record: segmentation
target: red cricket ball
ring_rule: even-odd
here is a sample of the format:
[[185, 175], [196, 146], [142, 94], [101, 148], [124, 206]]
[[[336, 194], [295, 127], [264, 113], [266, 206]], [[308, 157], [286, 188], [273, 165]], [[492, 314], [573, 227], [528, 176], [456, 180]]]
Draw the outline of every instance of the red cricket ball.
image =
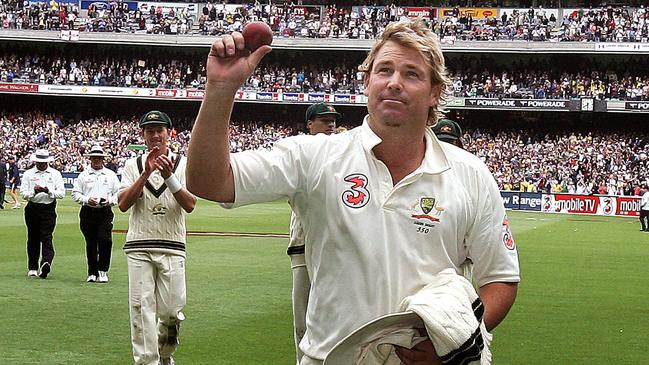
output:
[[245, 43], [246, 48], [252, 52], [263, 45], [271, 45], [273, 38], [272, 31], [268, 24], [264, 22], [260, 21], [251, 22], [244, 26], [242, 33]]

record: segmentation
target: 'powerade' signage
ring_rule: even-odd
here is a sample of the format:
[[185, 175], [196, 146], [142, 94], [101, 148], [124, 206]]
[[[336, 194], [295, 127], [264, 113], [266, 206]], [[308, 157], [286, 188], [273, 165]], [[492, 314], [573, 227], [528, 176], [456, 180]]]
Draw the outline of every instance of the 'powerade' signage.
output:
[[526, 109], [549, 110], [561, 110], [566, 111], [570, 110], [570, 100], [551, 100], [541, 99], [533, 100], [511, 99], [499, 99], [477, 98], [465, 98], [465, 105], [469, 107], [484, 108], [513, 109]]

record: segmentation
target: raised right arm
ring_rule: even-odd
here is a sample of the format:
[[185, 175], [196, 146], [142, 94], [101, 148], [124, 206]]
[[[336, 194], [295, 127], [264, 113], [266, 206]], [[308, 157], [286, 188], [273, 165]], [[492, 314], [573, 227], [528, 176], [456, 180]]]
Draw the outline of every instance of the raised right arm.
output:
[[188, 151], [187, 173], [187, 188], [196, 195], [209, 200], [221, 202], [233, 202], [235, 197], [234, 184], [234, 179], [230, 163], [229, 142], [229, 123], [236, 91], [246, 81], [265, 54], [271, 51], [271, 46], [262, 46], [252, 53], [245, 49], [245, 42], [242, 35], [236, 31], [229, 35], [225, 35], [213, 42], [207, 61], [207, 78], [206, 91], [193, 129]]

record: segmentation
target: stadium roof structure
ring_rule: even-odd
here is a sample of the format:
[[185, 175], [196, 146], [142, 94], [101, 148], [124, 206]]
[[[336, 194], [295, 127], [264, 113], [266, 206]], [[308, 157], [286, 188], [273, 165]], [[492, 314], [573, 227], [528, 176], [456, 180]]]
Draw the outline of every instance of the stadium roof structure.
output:
[[[451, 44], [446, 43], [442, 46], [445, 52], [465, 53], [469, 52], [484, 53], [556, 53], [607, 54], [649, 54], [649, 48], [646, 44], [636, 43], [618, 43], [610, 42], [606, 43], [586, 42], [539, 42], [517, 41], [462, 41], [458, 40]], [[121, 44], [151, 46], [190, 47], [209, 47], [216, 36], [190, 35], [157, 35], [133, 33], [95, 32], [79, 32], [79, 40], [71, 41], [61, 39], [61, 33], [57, 31], [31, 30], [1, 30], [0, 35], [0, 41], [18, 41], [102, 44]], [[288, 38], [276, 37], [273, 42], [273, 47], [279, 49], [312, 50], [339, 50], [368, 51], [374, 40], [346, 39], [336, 39]]]

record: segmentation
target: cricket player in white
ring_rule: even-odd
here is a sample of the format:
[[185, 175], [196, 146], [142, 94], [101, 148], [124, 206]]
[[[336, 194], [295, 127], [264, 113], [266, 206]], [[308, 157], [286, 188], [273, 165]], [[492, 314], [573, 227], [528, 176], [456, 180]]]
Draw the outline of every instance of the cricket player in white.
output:
[[[290, 258], [293, 281], [292, 296], [294, 331], [297, 364], [299, 364], [303, 355], [299, 345], [306, 331], [306, 315], [310, 286], [310, 280], [305, 259], [305, 247], [304, 232], [299, 215], [293, 212], [291, 216], [289, 231], [290, 235], [289, 240], [289, 245], [287, 252]], [[335, 130], [337, 120], [341, 116], [332, 105], [323, 102], [313, 104], [307, 108], [305, 115], [306, 126], [310, 135], [315, 135], [320, 134], [331, 135]]]
[[[514, 302], [520, 277], [517, 252], [497, 186], [486, 166], [476, 157], [454, 146], [440, 143], [429, 128], [438, 118], [450, 86], [438, 38], [422, 22], [409, 20], [389, 24], [359, 69], [365, 72], [364, 82], [369, 114], [360, 127], [328, 137], [292, 137], [279, 142], [271, 152], [253, 151], [229, 155], [228, 123], [236, 90], [247, 79], [261, 59], [271, 48], [265, 45], [251, 54], [244, 50], [245, 41], [239, 32], [215, 40], [208, 57], [206, 93], [195, 125], [188, 155], [188, 189], [205, 198], [238, 206], [286, 197], [303, 220], [306, 263], [311, 282], [306, 322], [307, 329], [299, 347], [304, 353], [301, 365], [320, 364], [332, 347], [351, 332], [377, 317], [397, 311], [402, 300], [425, 286], [435, 274], [449, 267], [461, 275], [461, 265], [469, 258], [474, 262], [473, 276], [485, 309], [483, 322], [490, 331], [502, 321]], [[398, 347], [395, 352], [404, 364], [441, 364], [431, 340], [426, 340], [409, 349]]]
[[172, 124], [168, 114], [158, 111], [151, 111], [142, 116], [139, 123], [148, 150], [146, 154], [126, 161], [118, 198], [119, 209], [123, 212], [131, 209], [124, 250], [127, 255], [132, 348], [135, 365], [175, 365], [173, 354], [177, 347], [180, 325], [184, 318], [182, 310], [186, 303], [185, 263], [186, 249], [186, 236], [185, 215], [193, 211], [197, 199], [183, 186], [185, 179], [185, 158], [170, 151], [167, 145]]

